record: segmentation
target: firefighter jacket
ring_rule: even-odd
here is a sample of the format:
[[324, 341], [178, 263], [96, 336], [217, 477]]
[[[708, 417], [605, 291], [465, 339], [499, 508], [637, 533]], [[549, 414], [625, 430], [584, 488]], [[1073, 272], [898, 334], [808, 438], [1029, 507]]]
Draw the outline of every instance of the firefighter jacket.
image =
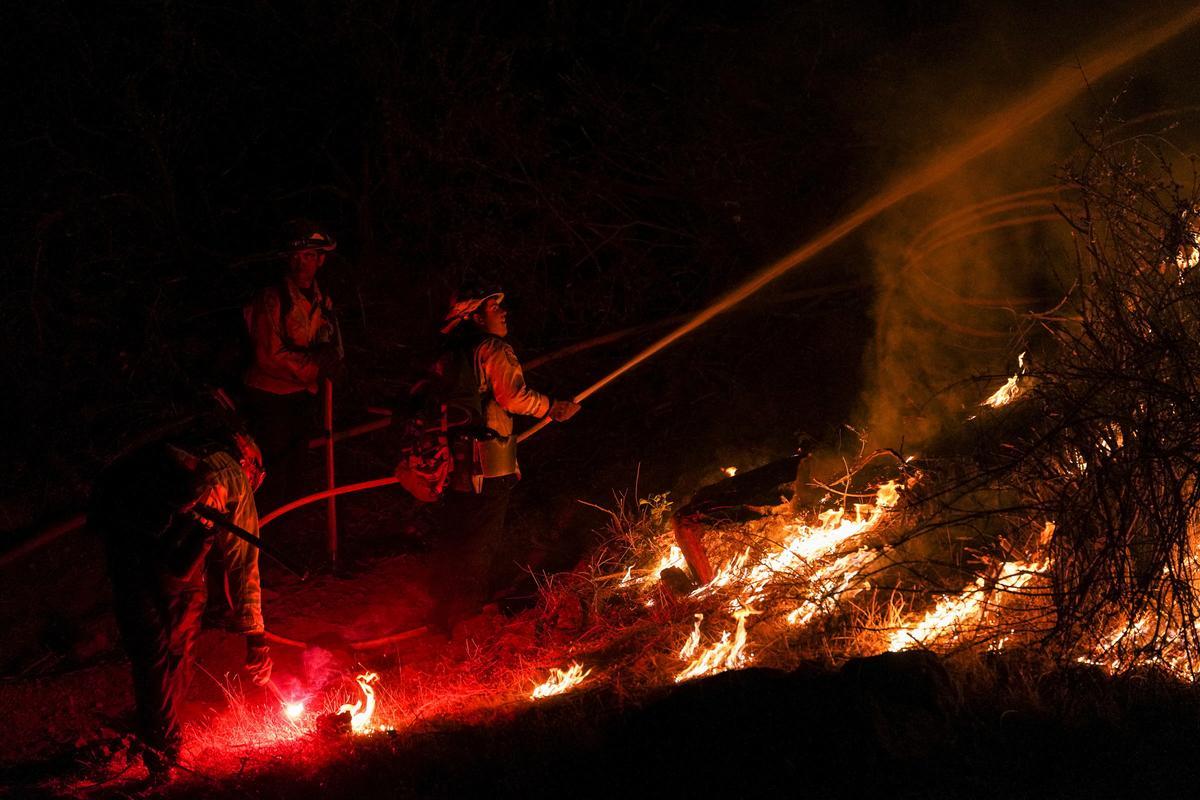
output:
[[[212, 545], [219, 553], [226, 579], [226, 589], [233, 612], [228, 629], [234, 633], [263, 633], [264, 625], [261, 604], [261, 588], [257, 548], [223, 529], [215, 531]], [[213, 506], [219, 511], [225, 511], [233, 524], [255, 536], [259, 535], [258, 515], [253, 494], [253, 488], [241, 465], [229, 452], [223, 450], [206, 457], [205, 461], [214, 470], [218, 486], [224, 489], [224, 504]]]
[[242, 379], [248, 387], [275, 394], [291, 394], [303, 391], [316, 394], [318, 386], [319, 368], [315, 353], [319, 348], [331, 346], [334, 335], [330, 302], [314, 281], [310, 294], [300, 289], [289, 276], [278, 285], [264, 287], [244, 309], [244, 316], [253, 347], [253, 361]]
[[544, 417], [552, 404], [549, 397], [528, 387], [520, 364], [512, 347], [503, 338], [484, 336], [473, 344], [453, 350], [441, 358], [434, 367], [434, 383], [443, 402], [466, 410], [471, 423], [490, 432], [480, 443], [480, 477], [497, 477], [520, 473], [517, 461], [513, 414]]
[[[204, 562], [213, 549], [219, 554], [225, 577], [226, 588], [233, 611], [228, 630], [237, 633], [263, 633], [258, 549], [222, 529], [204, 527], [190, 512], [179, 509], [193, 500], [228, 514], [230, 522], [257, 536], [258, 518], [251, 485], [239, 461], [222, 445], [201, 446], [161, 442], [148, 445], [112, 464], [98, 479], [93, 492], [88, 524], [105, 536], [110, 552], [118, 554], [126, 572], [136, 572], [147, 584], [159, 586], [161, 591], [170, 593], [204, 586]], [[180, 468], [180, 459], [194, 459], [198, 466], [193, 471]]]

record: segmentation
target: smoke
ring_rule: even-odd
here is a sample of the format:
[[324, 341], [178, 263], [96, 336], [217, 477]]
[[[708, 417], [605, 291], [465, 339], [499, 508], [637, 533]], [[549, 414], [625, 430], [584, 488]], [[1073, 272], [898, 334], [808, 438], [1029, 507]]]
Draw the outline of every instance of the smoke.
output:
[[338, 666], [336, 657], [329, 651], [319, 647], [310, 647], [303, 650], [303, 657], [304, 686], [317, 687], [323, 686], [332, 676], [340, 676], [342, 673]]
[[[1028, 312], [1053, 308], [1067, 290], [1056, 270], [1071, 258], [1069, 230], [1054, 207], [1065, 199], [1051, 187], [1044, 191], [1013, 192], [1011, 182], [1022, 177], [1019, 163], [998, 164], [993, 171], [972, 170], [970, 176], [941, 187], [902, 217], [893, 217], [875, 231], [869, 241], [878, 289], [874, 312], [875, 336], [867, 361], [867, 428], [874, 443], [896, 446], [927, 442], [945, 428], [976, 412], [980, 402], [1017, 369], [1017, 355], [1031, 346], [1026, 336], [1038, 333], [1026, 324]], [[1045, 176], [1028, 175], [1028, 185], [1046, 184]]]
[[[1081, 69], [1076, 72], [1080, 98], [1047, 116], [1001, 148], [967, 165], [878, 221], [866, 234], [877, 290], [873, 314], [876, 333], [866, 359], [862, 411], [873, 445], [909, 448], [925, 445], [978, 411], [979, 403], [1017, 369], [1017, 354], [1029, 349], [1036, 359], [1039, 327], [1031, 322], [1030, 313], [1050, 309], [1069, 293], [1074, 250], [1070, 229], [1058, 211], [1069, 211], [1073, 193], [1057, 179], [1063, 164], [1082, 146], [1082, 136], [1102, 119], [1108, 128], [1157, 112], [1166, 112], [1129, 127], [1130, 135], [1177, 124], [1197, 100], [1197, 90], [1182, 79], [1188, 46], [1186, 37], [1094, 84]], [[920, 160], [921, 150], [947, 146], [972, 123], [1021, 98], [1011, 85], [1032, 85], [1042, 75], [1064, 66], [1061, 56], [1051, 61], [1037, 54], [1047, 35], [1027, 37], [1029, 48], [1022, 57], [1003, 36], [981, 41], [969, 64], [960, 57], [929, 65], [893, 85], [884, 107], [894, 134], [885, 156], [892, 164]], [[1081, 26], [1074, 31], [1082, 48], [1096, 38]]]

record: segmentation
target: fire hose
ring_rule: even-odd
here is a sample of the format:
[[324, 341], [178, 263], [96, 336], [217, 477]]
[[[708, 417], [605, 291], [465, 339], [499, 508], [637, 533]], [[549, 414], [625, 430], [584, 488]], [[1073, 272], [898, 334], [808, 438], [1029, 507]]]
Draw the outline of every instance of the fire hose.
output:
[[[261, 538], [230, 522], [214, 509], [201, 505], [192, 509], [194, 514], [254, 546], [303, 581], [308, 580], [309, 572], [295, 564], [286, 556]], [[422, 635], [427, 631], [426, 625], [383, 637], [355, 642], [344, 642], [344, 646], [351, 650], [370, 650]], [[357, 484], [318, 493], [278, 509], [263, 518], [262, 524], [293, 508], [352, 490], [356, 491], [368, 487]], [[289, 638], [265, 630], [266, 638], [271, 642], [305, 649], [310, 646], [308, 642]], [[387, 485], [380, 482], [365, 482], [380, 485]], [[272, 685], [273, 689], [278, 696], [278, 689]]]
[[[303, 581], [309, 578], [309, 571], [298, 566], [282, 553], [259, 537], [230, 522], [214, 509], [206, 506], [196, 506], [193, 513], [254, 546]], [[337, 495], [397, 483], [393, 477], [340, 487], [316, 493], [300, 499], [272, 511], [260, 520], [262, 525], [293, 509]], [[370, 650], [422, 635], [428, 631], [427, 625], [389, 635], [366, 640], [340, 643], [350, 650]], [[311, 645], [304, 641], [282, 636], [265, 630], [266, 639], [274, 643], [306, 649]]]

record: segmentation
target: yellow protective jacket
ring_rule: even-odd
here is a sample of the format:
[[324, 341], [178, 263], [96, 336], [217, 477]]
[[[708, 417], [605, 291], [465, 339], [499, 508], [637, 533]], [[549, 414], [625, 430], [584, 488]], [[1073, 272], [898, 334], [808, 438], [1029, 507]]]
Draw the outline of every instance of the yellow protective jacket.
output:
[[[264, 287], [244, 309], [244, 317], [253, 345], [253, 361], [242, 378], [246, 386], [274, 394], [292, 394], [303, 390], [315, 395], [318, 388], [318, 365], [312, 354], [313, 347], [329, 344], [334, 334], [330, 318], [331, 304], [314, 281], [311, 299], [287, 276], [279, 285]], [[284, 290], [288, 293], [287, 303], [281, 302], [281, 294]]]
[[[446, 354], [433, 366], [434, 385], [440, 387], [436, 393], [441, 401], [466, 409], [471, 425], [481, 425], [491, 430], [497, 438], [479, 442], [480, 471], [474, 478], [495, 477], [520, 473], [516, 455], [513, 415], [544, 417], [548, 412], [552, 401], [549, 397], [528, 387], [519, 361], [511, 345], [501, 338], [485, 335], [465, 352], [457, 349]], [[463, 356], [468, 354], [469, 361], [463, 362]]]
[[[234, 633], [263, 633], [264, 625], [261, 604], [261, 586], [257, 548], [218, 527], [214, 534], [212, 547], [219, 553], [224, 570], [227, 595], [233, 612], [227, 628]], [[204, 504], [229, 513], [230, 522], [255, 536], [259, 536], [259, 521], [252, 488], [243, 469], [230, 453], [222, 450], [202, 458], [213, 471], [218, 489], [215, 495], [201, 500]]]
[[548, 413], [551, 403], [550, 397], [527, 387], [522, 368], [512, 347], [504, 339], [488, 336], [474, 349], [474, 363], [480, 391], [484, 399], [484, 419], [486, 426], [505, 439], [513, 434], [513, 414], [524, 415], [541, 418]]

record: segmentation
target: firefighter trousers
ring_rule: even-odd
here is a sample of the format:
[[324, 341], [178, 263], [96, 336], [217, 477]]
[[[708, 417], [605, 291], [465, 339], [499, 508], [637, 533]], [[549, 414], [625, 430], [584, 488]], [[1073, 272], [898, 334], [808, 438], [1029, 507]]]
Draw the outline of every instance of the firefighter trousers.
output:
[[[126, 554], [110, 553], [110, 572], [113, 584], [115, 612], [122, 641], [131, 661], [138, 736], [168, 761], [177, 758], [182, 740], [180, 713], [191, 681], [194, 643], [199, 630], [206, 594], [203, 569], [196, 569], [193, 579], [180, 579], [153, 565], [130, 563]], [[154, 769], [158, 754], [148, 754], [147, 765]]]
[[505, 519], [512, 490], [518, 481], [516, 474], [484, 479], [481, 493], [450, 491], [445, 492], [441, 537], [435, 548], [430, 586], [434, 599], [434, 607], [430, 619], [430, 624], [449, 634], [456, 623], [476, 613], [498, 588], [497, 583], [505, 572]]
[[266, 511], [272, 510], [305, 494], [309, 488], [306, 484], [305, 466], [309, 452], [308, 441], [318, 434], [317, 415], [319, 408], [318, 398], [303, 391], [287, 394], [276, 394], [256, 389], [245, 387], [244, 408], [251, 425], [251, 430], [262, 451], [266, 476], [258, 495], [258, 507]]

